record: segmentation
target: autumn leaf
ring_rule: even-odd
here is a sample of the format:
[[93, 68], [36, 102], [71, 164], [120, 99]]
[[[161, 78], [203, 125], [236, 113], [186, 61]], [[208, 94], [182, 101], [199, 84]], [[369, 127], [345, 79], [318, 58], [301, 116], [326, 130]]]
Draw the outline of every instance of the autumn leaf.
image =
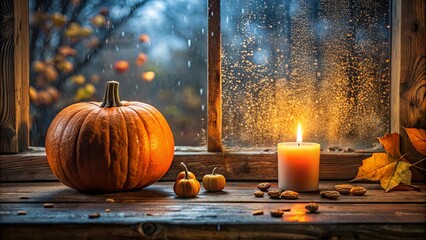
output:
[[411, 180], [412, 174], [409, 168], [413, 165], [411, 164], [400, 160], [389, 164], [385, 167], [387, 174], [386, 174], [380, 179], [380, 183], [383, 189], [387, 192], [392, 189], [396, 187], [402, 183], [407, 185], [411, 185]]
[[362, 166], [359, 167], [357, 176], [352, 180], [350, 181], [364, 180], [368, 180], [373, 181], [380, 180], [385, 175], [387, 170], [389, 170], [385, 167], [392, 163], [397, 161], [389, 155], [385, 153], [374, 153], [371, 157], [363, 160], [362, 162]]
[[412, 128], [404, 128], [406, 131], [411, 142], [416, 150], [420, 153], [424, 155], [426, 155], [426, 130], [422, 129]]
[[383, 189], [387, 192], [401, 183], [411, 185], [411, 172], [409, 169], [412, 165], [402, 160], [402, 158], [397, 159], [393, 158], [390, 154], [384, 153], [374, 153], [371, 157], [366, 159], [362, 161], [362, 167], [360, 165], [357, 176], [349, 182], [364, 180], [375, 181], [380, 180], [381, 185]]
[[393, 158], [397, 159], [401, 157], [400, 148], [400, 136], [398, 133], [394, 133], [390, 134], [386, 133], [383, 137], [379, 137], [378, 139], [381, 144], [387, 153], [389, 153]]
[[414, 190], [417, 191], [421, 191], [421, 188], [419, 186], [413, 185], [409, 185], [401, 183], [399, 185], [391, 189], [390, 191], [410, 191]]

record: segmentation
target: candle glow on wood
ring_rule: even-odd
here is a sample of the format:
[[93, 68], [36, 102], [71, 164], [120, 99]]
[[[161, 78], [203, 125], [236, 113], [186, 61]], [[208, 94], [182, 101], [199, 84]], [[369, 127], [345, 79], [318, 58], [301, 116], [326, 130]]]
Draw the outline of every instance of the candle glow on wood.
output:
[[281, 190], [291, 190], [304, 192], [311, 191], [317, 191], [319, 184], [319, 167], [320, 145], [317, 143], [312, 143], [302, 142], [302, 132], [300, 123], [299, 122], [297, 133], [297, 142], [286, 142], [278, 144], [278, 185]]

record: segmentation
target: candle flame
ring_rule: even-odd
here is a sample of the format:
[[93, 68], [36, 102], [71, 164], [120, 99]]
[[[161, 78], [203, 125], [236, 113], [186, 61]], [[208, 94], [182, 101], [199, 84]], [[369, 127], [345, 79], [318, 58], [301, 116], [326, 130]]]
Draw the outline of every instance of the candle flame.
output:
[[301, 125], [299, 121], [298, 125], [297, 134], [297, 143], [299, 146], [302, 142], [302, 134]]

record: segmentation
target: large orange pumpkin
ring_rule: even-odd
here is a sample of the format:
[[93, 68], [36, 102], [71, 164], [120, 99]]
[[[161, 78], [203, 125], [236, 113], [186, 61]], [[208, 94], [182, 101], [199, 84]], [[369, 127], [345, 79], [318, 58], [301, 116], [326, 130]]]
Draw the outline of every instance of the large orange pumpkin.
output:
[[169, 170], [174, 154], [174, 141], [172, 133], [168, 124], [160, 112], [151, 105], [133, 101], [120, 101], [118, 93], [119, 82], [108, 81], [103, 102], [91, 102], [74, 104], [61, 111], [55, 118], [48, 129], [46, 139], [46, 153], [49, 164], [53, 172], [65, 185], [81, 191], [101, 191], [106, 192], [132, 190], [145, 187], [157, 181]]

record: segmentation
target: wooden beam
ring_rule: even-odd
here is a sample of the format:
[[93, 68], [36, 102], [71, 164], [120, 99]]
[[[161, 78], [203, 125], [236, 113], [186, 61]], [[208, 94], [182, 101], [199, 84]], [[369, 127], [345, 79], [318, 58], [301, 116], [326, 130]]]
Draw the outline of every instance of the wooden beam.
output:
[[207, 130], [208, 139], [207, 143], [209, 152], [222, 152], [222, 91], [221, 68], [221, 40], [220, 17], [220, 0], [209, 0], [208, 3], [208, 104], [207, 109], [208, 113]]
[[[410, 153], [410, 155], [420, 159], [424, 157], [416, 152], [403, 128], [417, 128], [426, 129], [426, 27], [426, 1], [422, 0], [412, 0], [408, 1], [402, 0], [394, 0], [392, 10], [392, 94], [391, 101], [392, 117], [391, 130], [400, 133], [401, 137], [401, 153]], [[426, 177], [421, 170], [412, 169], [413, 173], [424, 177], [420, 180], [425, 181]], [[419, 167], [426, 167], [426, 163], [424, 161]]]
[[2, 28], [0, 36], [0, 65], [1, 69], [0, 80], [0, 133], [0, 153], [16, 153], [28, 149], [29, 143], [29, 13], [28, 0], [2, 0], [0, 6], [0, 24]]
[[[276, 152], [253, 151], [251, 152], [229, 152], [219, 153], [197, 152], [182, 152], [176, 151], [172, 165], [167, 173], [162, 179], [164, 181], [173, 181], [181, 170], [180, 162], [185, 162], [190, 170], [190, 171], [195, 172], [200, 179], [203, 175], [211, 173], [212, 167], [218, 166], [217, 172], [225, 175], [228, 180], [239, 181], [276, 181], [278, 172], [277, 167], [277, 156]], [[0, 155], [0, 182], [29, 181], [47, 181], [56, 180], [49, 167], [44, 149], [40, 148], [15, 155]], [[372, 154], [358, 153], [322, 153], [320, 163], [320, 180], [350, 180], [356, 176], [358, 168], [363, 160]]]

